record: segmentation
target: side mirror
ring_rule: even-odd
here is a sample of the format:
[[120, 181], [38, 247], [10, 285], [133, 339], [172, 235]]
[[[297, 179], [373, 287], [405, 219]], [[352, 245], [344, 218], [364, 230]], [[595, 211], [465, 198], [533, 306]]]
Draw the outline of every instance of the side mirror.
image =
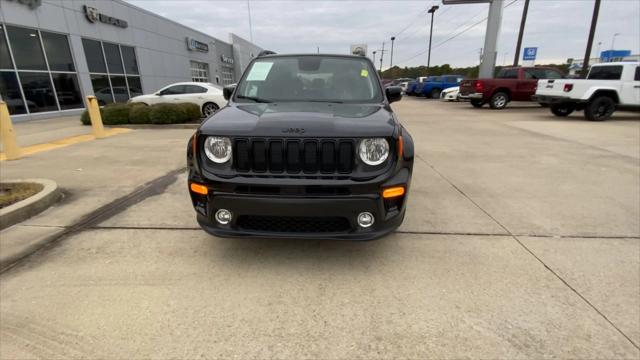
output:
[[385, 89], [387, 98], [389, 102], [390, 103], [401, 100], [402, 96], [402, 88], [398, 86], [390, 86]]
[[230, 85], [228, 85], [223, 88], [223, 95], [226, 100], [229, 100], [231, 97], [236, 87], [235, 83]]
[[159, 96], [163, 96], [164, 94], [164, 92], [163, 91], [159, 91], [157, 92], [153, 95]]

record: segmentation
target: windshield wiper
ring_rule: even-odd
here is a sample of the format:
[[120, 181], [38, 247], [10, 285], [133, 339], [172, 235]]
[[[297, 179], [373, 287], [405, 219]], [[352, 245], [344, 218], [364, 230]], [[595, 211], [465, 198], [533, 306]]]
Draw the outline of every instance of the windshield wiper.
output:
[[235, 96], [239, 99], [244, 99], [253, 100], [254, 102], [261, 103], [271, 103], [272, 101], [265, 99], [257, 97], [240, 95]]
[[328, 103], [336, 103], [340, 104], [344, 103], [344, 101], [334, 100], [320, 100], [306, 99], [300, 101], [307, 102], [311, 102]]

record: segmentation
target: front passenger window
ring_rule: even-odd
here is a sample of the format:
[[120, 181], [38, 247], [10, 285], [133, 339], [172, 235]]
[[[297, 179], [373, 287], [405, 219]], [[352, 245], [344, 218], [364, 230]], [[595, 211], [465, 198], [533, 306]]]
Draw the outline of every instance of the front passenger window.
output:
[[184, 86], [180, 85], [175, 85], [177, 86], [172, 86], [165, 89], [160, 92], [161, 95], [174, 95], [183, 94], [184, 92]]

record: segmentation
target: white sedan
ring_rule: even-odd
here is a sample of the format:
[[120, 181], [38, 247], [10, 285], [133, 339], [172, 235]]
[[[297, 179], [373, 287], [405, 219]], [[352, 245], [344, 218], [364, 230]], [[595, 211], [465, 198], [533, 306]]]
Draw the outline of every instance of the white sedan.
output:
[[227, 100], [224, 99], [222, 89], [209, 83], [189, 82], [175, 83], [163, 88], [152, 94], [138, 96], [131, 98], [129, 102], [134, 103], [143, 103], [149, 105], [164, 103], [194, 103], [200, 107], [203, 116], [208, 117], [227, 104]]
[[456, 87], [452, 87], [444, 89], [440, 94], [440, 98], [443, 100], [448, 101], [460, 101], [459, 96], [458, 98], [459, 92], [459, 88], [457, 85]]

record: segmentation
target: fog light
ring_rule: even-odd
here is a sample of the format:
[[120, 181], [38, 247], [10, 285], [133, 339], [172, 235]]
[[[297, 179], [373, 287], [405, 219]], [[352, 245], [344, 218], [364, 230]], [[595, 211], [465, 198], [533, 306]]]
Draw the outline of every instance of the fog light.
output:
[[215, 214], [215, 218], [217, 222], [223, 225], [227, 224], [231, 221], [232, 217], [232, 213], [228, 210], [224, 209], [219, 209]]
[[359, 226], [363, 228], [367, 228], [374, 224], [375, 219], [373, 215], [369, 212], [363, 212], [358, 215], [357, 220]]

